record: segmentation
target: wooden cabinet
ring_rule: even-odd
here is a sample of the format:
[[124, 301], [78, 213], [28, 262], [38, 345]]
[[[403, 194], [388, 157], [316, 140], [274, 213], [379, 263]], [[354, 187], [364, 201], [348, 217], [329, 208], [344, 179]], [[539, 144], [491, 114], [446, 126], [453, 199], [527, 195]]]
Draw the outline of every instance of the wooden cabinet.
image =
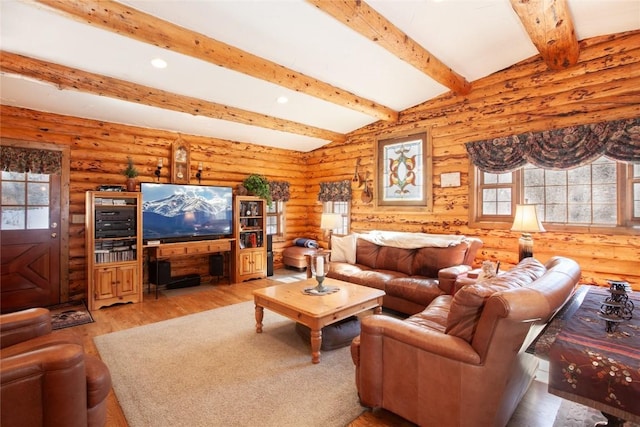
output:
[[235, 196], [234, 221], [236, 252], [237, 259], [236, 266], [236, 276], [235, 281], [242, 281], [257, 278], [265, 278], [267, 273], [266, 230], [266, 201], [258, 197], [248, 196]]
[[86, 195], [86, 206], [85, 227], [87, 259], [88, 305], [90, 310], [94, 310], [117, 303], [138, 302], [142, 301], [142, 253], [141, 194], [134, 192], [108, 192], [88, 191]]

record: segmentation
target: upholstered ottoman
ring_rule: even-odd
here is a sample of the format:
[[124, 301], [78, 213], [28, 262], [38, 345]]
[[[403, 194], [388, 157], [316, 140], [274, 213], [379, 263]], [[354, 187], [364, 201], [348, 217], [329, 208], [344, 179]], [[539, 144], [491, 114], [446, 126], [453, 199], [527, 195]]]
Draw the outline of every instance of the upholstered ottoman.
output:
[[317, 249], [313, 248], [298, 246], [292, 246], [284, 249], [282, 253], [283, 259], [283, 264], [288, 267], [291, 267], [303, 270], [307, 268], [307, 263], [305, 255], [311, 255], [316, 253]]
[[[326, 351], [333, 350], [350, 345], [353, 339], [360, 334], [360, 319], [356, 316], [352, 316], [343, 320], [327, 326], [322, 329], [322, 337], [321, 350]], [[307, 326], [297, 323], [296, 326], [296, 331], [306, 342], [310, 342], [310, 330]]]

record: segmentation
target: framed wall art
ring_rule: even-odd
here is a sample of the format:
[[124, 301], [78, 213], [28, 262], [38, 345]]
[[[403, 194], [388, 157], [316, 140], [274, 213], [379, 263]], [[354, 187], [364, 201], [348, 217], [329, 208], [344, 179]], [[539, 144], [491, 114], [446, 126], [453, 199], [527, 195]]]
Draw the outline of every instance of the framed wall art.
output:
[[432, 206], [432, 200], [431, 177], [432, 173], [431, 156], [431, 144], [428, 131], [417, 134], [378, 140], [376, 153], [377, 175], [377, 190], [376, 205], [382, 207], [398, 207], [421, 208], [431, 210]]
[[178, 184], [189, 184], [190, 168], [190, 149], [189, 144], [180, 138], [178, 138], [173, 144], [172, 148], [171, 175], [171, 182]]

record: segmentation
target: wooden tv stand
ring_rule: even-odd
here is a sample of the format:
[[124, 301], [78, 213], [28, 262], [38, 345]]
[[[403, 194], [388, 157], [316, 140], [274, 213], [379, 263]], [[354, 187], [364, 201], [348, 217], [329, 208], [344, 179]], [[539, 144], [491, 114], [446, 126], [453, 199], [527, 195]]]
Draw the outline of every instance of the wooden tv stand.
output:
[[[193, 241], [144, 245], [144, 248], [148, 250], [150, 256], [156, 261], [173, 258], [173, 257], [199, 255], [217, 253], [230, 253], [229, 260], [230, 264], [229, 269], [229, 280], [235, 282], [235, 239], [230, 238], [224, 239]], [[158, 285], [156, 285], [156, 299], [158, 295]]]

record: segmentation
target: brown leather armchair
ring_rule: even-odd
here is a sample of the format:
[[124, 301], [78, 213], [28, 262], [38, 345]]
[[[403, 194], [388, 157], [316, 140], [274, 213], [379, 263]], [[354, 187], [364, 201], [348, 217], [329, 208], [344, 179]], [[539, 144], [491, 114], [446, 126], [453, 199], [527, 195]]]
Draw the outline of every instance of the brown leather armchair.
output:
[[95, 356], [85, 353], [82, 344], [82, 339], [69, 331], [52, 332], [50, 311], [41, 307], [0, 316], [0, 423], [3, 427], [20, 426], [103, 426], [106, 421], [106, 399], [111, 389], [111, 378], [107, 366]]
[[538, 362], [534, 356], [525, 352], [528, 345], [570, 297], [580, 277], [581, 271], [577, 263], [567, 258], [553, 257], [544, 266], [530, 257], [512, 270], [487, 282], [466, 286], [454, 295], [439, 296], [422, 312], [403, 320], [383, 315], [366, 316], [362, 319], [360, 336], [354, 339], [351, 349], [356, 369], [356, 383], [361, 403], [368, 407], [382, 407], [420, 426], [505, 426], [534, 377]]

